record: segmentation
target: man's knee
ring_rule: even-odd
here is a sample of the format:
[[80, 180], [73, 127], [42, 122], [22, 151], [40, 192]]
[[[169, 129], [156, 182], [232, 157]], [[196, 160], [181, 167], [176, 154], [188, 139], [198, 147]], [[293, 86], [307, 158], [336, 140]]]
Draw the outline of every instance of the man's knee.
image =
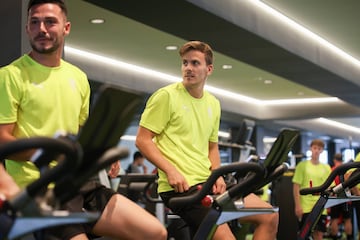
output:
[[156, 233], [155, 233], [153, 238], [149, 238], [152, 239], [159, 239], [163, 240], [167, 239], [167, 233], [168, 235], [166, 228], [164, 227], [159, 227]]
[[276, 213], [266, 214], [258, 215], [261, 216], [260, 223], [264, 224], [268, 226], [272, 229], [277, 229], [279, 221], [279, 215], [276, 211]]

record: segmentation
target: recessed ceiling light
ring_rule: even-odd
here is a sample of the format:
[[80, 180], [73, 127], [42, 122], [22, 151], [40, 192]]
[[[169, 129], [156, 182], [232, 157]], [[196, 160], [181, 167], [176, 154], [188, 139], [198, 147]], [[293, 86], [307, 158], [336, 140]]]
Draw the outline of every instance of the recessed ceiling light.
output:
[[272, 80], [266, 79], [264, 80], [264, 84], [272, 84]]
[[179, 48], [177, 46], [173, 45], [168, 45], [170, 46], [166, 46], [165, 49], [171, 51], [177, 50]]
[[222, 69], [229, 70], [227, 69], [232, 69], [232, 65], [227, 64], [223, 64], [225, 65], [222, 65]]
[[94, 24], [102, 24], [106, 21], [104, 19], [98, 18], [93, 18], [95, 19], [90, 19], [90, 22]]

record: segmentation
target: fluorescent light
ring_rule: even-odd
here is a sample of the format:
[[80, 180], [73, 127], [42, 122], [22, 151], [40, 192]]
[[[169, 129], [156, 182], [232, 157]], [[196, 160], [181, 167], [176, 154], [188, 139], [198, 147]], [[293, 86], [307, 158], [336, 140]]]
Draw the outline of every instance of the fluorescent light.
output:
[[211, 85], [206, 85], [205, 88], [207, 90], [210, 92], [226, 97], [232, 98], [239, 101], [256, 104], [257, 105], [261, 105], [262, 103], [262, 101], [254, 98], [239, 94], [226, 90], [210, 86]]
[[288, 99], [270, 100], [266, 100], [262, 102], [267, 105], [283, 105], [294, 104], [292, 105], [301, 104], [312, 104], [325, 103], [336, 102], [340, 100], [336, 97], [327, 97], [325, 98], [311, 98], [293, 99]]
[[319, 43], [347, 61], [354, 65], [356, 65], [356, 67], [360, 67], [360, 61], [344, 51], [318, 35], [312, 32], [308, 29], [293, 20], [274, 9], [265, 3], [259, 0], [253, 0], [249, 1], [249, 2], [254, 4], [257, 8], [258, 7], [272, 15], [277, 19], [281, 20], [281, 21], [290, 26], [290, 28], [295, 29], [302, 33], [304, 35]]
[[360, 133], [360, 128], [354, 127], [353, 126], [342, 123], [335, 121], [324, 118], [320, 117], [322, 118], [317, 119], [317, 121], [321, 122], [321, 123], [329, 125], [335, 127], [350, 131], [356, 133]]
[[232, 65], [227, 64], [223, 64], [225, 65], [222, 65], [222, 69], [227, 70], [232, 69]]
[[[79, 49], [66, 45], [64, 49], [65, 49], [65, 53], [68, 53], [90, 59], [90, 60], [99, 62], [119, 68], [126, 69], [132, 71], [137, 72], [158, 78], [166, 81], [170, 83], [175, 82], [180, 82], [183, 80], [181, 78], [168, 74], [131, 64], [118, 60]], [[267, 105], [290, 105], [294, 104], [315, 103], [322, 103], [338, 101], [338, 98], [334, 97], [315, 98], [295, 99], [268, 100], [261, 100], [250, 97], [236, 93], [226, 90], [206, 85], [205, 89], [212, 93], [217, 94], [224, 97], [228, 97], [238, 101], [254, 104], [262, 106]]]
[[89, 51], [82, 50], [68, 46], [65, 46], [65, 53], [68, 52], [72, 54], [87, 58], [92, 60], [116, 67], [136, 72], [139, 72], [147, 75], [154, 76], [163, 80], [165, 80], [169, 82], [177, 82], [181, 81], [181, 78], [149, 69], [128, 63], [108, 57], [88, 52]]
[[228, 132], [223, 131], [219, 131], [218, 134], [219, 137], [228, 138], [230, 138], [230, 133]]
[[104, 19], [98, 18], [93, 18], [95, 19], [91, 19], [90, 22], [94, 24], [102, 24], [106, 21]]
[[272, 80], [268, 79], [265, 79], [264, 82], [264, 84], [272, 84]]
[[136, 136], [134, 135], [125, 135], [121, 136], [120, 140], [127, 141], [135, 141], [136, 140]]
[[173, 45], [168, 45], [170, 46], [166, 46], [165, 49], [171, 51], [177, 50], [179, 48], [177, 46]]
[[267, 136], [263, 137], [263, 142], [266, 143], [274, 143], [276, 139], [275, 137], [270, 137]]
[[[121, 136], [120, 140], [127, 141], [134, 141], [136, 140], [136, 136], [134, 135], [125, 135]], [[230, 133], [228, 132], [223, 131], [219, 131], [218, 134], [219, 137], [228, 138], [230, 138]]]

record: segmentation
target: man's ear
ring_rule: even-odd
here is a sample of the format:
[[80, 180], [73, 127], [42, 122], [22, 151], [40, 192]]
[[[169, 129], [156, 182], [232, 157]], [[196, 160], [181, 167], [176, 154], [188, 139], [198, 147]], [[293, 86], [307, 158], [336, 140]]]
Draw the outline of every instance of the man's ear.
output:
[[71, 27], [71, 23], [70, 22], [66, 22], [64, 28], [63, 32], [64, 36], [65, 36], [69, 35]]
[[212, 65], [214, 64], [209, 64], [211, 65], [207, 65], [208, 73], [208, 75], [211, 75], [213, 71], [214, 66]]

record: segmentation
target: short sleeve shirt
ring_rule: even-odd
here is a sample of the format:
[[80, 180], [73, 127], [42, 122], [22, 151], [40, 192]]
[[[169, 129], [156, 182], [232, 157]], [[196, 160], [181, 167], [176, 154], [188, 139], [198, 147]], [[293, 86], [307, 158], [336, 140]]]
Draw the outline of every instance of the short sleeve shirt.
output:
[[[185, 177], [190, 186], [203, 182], [207, 179], [210, 174], [211, 163], [208, 157], [209, 149], [209, 142], [217, 142], [220, 119], [220, 103], [215, 97], [206, 91], [200, 99], [194, 98], [187, 92], [182, 83], [176, 83], [160, 89], [151, 96], [141, 117], [140, 125], [152, 131], [157, 134], [154, 140], [155, 143], [165, 158], [173, 164]], [[164, 172], [159, 171], [158, 191], [163, 192], [172, 190], [172, 188], [168, 183]]]

